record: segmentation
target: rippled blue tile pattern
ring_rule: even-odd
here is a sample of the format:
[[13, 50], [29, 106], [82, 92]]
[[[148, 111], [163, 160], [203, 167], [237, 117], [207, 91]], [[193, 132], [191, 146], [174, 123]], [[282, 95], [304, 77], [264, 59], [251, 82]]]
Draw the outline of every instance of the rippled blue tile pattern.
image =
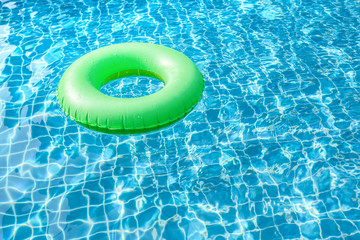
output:
[[[360, 0], [148, 0], [110, 1], [0, 0], [0, 239], [7, 239], [233, 239], [360, 239], [360, 19]], [[60, 78], [69, 65], [84, 54], [110, 44], [136, 41], [162, 44], [184, 53], [196, 63], [206, 80], [203, 99], [187, 117], [170, 127], [150, 134], [127, 136], [116, 136], [93, 132], [78, 125], [65, 116], [58, 104], [55, 93]]]

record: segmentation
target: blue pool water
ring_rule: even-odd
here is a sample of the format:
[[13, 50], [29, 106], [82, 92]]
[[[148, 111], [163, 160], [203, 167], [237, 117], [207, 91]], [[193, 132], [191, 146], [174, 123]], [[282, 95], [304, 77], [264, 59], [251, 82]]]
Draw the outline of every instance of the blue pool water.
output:
[[[0, 239], [217, 239], [360, 239], [360, 0], [156, 0], [108, 1], [0, 0]], [[60, 109], [55, 94], [58, 83], [66, 68], [78, 58], [100, 47], [123, 42], [145, 42], [161, 44], [182, 52], [194, 61], [206, 79], [203, 99], [186, 118], [163, 130], [143, 135], [117, 136], [93, 132], [74, 123]], [[140, 81], [128, 92], [155, 91], [162, 86]], [[103, 89], [110, 94], [125, 82], [119, 81], [112, 86]]]

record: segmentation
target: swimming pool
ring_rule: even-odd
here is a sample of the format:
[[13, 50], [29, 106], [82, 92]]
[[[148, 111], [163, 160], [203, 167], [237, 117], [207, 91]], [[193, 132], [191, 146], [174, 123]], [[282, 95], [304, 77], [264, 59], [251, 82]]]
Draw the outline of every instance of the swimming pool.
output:
[[[224, 239], [360, 239], [360, 200], [359, 195], [360, 155], [360, 58], [359, 1], [322, 0], [224, 1], [79, 1], [11, 1], [1, 0], [0, 41], [0, 224], [0, 238], [9, 239]], [[66, 68], [79, 57], [100, 47], [123, 42], [147, 42], [165, 45], [184, 53], [195, 62], [205, 77], [205, 87], [203, 99], [186, 118], [166, 129], [148, 134], [129, 136], [116, 136], [93, 132], [74, 123], [60, 109], [55, 96], [57, 85]], [[125, 84], [120, 80], [103, 91], [116, 95], [113, 89]], [[133, 91], [152, 91], [148, 82], [137, 86]]]

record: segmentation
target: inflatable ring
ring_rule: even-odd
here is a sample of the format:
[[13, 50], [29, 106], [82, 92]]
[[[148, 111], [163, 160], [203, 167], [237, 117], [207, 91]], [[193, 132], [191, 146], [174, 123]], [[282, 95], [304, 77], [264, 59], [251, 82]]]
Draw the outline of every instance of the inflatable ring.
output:
[[[84, 126], [93, 130], [109, 133], [121, 134], [144, 133], [166, 127], [182, 118], [191, 111], [201, 98], [204, 87], [204, 81], [202, 75], [194, 63], [187, 57], [181, 53], [170, 48], [158, 45], [145, 43], [125, 43], [104, 47], [89, 53], [78, 59], [66, 70], [61, 79], [57, 91], [57, 97], [63, 110], [71, 119]], [[100, 92], [102, 86], [113, 80], [130, 76], [146, 76], [156, 78], [164, 82], [164, 87], [159, 91], [153, 94], [137, 98], [117, 98], [106, 95]]]

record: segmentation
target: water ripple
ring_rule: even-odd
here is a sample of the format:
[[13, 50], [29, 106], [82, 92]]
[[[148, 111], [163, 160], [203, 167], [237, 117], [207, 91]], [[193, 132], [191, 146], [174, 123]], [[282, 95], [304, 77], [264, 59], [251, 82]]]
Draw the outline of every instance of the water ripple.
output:
[[[359, 9], [357, 1], [292, 1], [274, 0], [190, 1], [142, 0], [122, 1], [1, 1], [0, 40], [0, 236], [4, 239], [139, 239], [359, 239], [359, 232], [360, 121], [360, 82]], [[206, 78], [203, 99], [186, 118], [163, 130], [143, 135], [115, 136], [93, 132], [78, 125], [65, 116], [58, 104], [55, 93], [60, 78], [70, 64], [86, 53], [111, 44], [136, 41], [162, 44], [184, 53], [194, 61]], [[157, 89], [151, 81], [141, 85], [125, 85], [130, 94]], [[113, 83], [104, 92], [115, 95], [117, 85]]]

